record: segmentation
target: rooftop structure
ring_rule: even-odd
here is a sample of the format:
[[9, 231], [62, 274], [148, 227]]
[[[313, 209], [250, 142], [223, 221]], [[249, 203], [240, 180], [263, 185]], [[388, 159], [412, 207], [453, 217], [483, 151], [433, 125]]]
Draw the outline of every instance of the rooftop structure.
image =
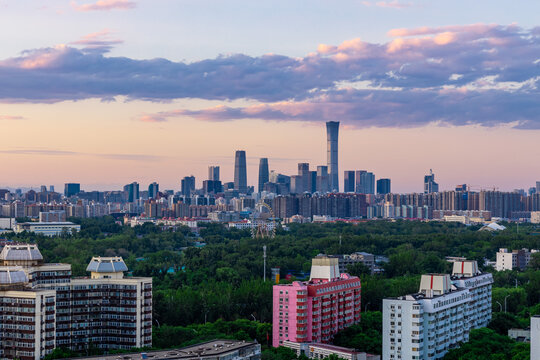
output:
[[2, 266], [4, 267], [0, 267], [0, 289], [1, 289], [7, 286], [18, 285], [23, 285], [29, 281], [24, 271], [19, 267], [8, 267]]
[[125, 263], [121, 257], [93, 257], [85, 270], [92, 273], [92, 278], [102, 278], [108, 276], [112, 276], [112, 274], [120, 274], [117, 276], [123, 277], [123, 272], [128, 271], [128, 269]]
[[21, 265], [27, 266], [36, 265], [43, 263], [43, 257], [38, 248], [36, 244], [19, 244], [15, 245], [5, 245], [0, 254], [0, 265], [8, 266]]

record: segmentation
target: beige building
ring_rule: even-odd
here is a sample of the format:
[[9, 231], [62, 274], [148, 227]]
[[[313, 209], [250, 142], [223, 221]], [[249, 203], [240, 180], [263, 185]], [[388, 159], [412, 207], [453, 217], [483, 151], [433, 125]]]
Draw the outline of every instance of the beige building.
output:
[[[71, 264], [45, 264], [42, 256], [36, 245], [25, 244], [23, 245], [6, 245], [0, 254], [0, 268], [4, 270], [4, 277], [0, 269], [0, 282], [4, 279], [6, 292], [0, 290], [0, 303], [12, 303], [14, 298], [19, 299], [31, 298], [35, 306], [41, 306], [41, 310], [32, 312], [34, 317], [0, 317], [0, 330], [11, 329], [34, 330], [35, 334], [21, 337], [25, 339], [24, 353], [13, 351], [13, 342], [4, 336], [0, 337], [0, 358], [28, 360], [41, 358], [56, 347], [66, 347], [76, 351], [84, 351], [90, 344], [104, 350], [148, 347], [152, 345], [152, 278], [125, 277], [124, 274], [128, 269], [121, 257], [93, 257], [87, 269], [91, 277], [79, 278], [71, 278]], [[45, 327], [46, 334], [38, 336], [37, 332], [42, 326], [43, 322]], [[45, 322], [39, 316], [45, 315]]]

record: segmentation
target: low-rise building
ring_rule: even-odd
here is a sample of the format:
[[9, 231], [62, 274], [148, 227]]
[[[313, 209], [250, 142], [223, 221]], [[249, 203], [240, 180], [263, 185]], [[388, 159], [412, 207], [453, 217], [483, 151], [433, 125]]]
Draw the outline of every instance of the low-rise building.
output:
[[524, 270], [529, 263], [531, 258], [531, 254], [539, 252], [534, 249], [529, 251], [529, 249], [514, 250], [510, 251], [506, 248], [500, 248], [496, 255], [496, 267], [495, 267], [497, 271], [512, 270]]
[[72, 234], [73, 232], [77, 232], [81, 230], [81, 226], [77, 224], [70, 222], [29, 222], [25, 223], [18, 223], [15, 232], [18, 233], [26, 231], [47, 236], [56, 236], [60, 235], [64, 233]]
[[360, 263], [364, 264], [373, 274], [375, 267], [375, 256], [372, 254], [364, 252], [356, 252], [351, 254], [335, 255], [329, 255], [329, 257], [336, 258], [338, 259], [340, 273], [348, 273], [348, 267], [355, 264]]
[[299, 343], [288, 341], [284, 341], [282, 345], [295, 350], [298, 356], [303, 355], [307, 356], [310, 359], [321, 359], [329, 357], [331, 355], [336, 355], [339, 359], [352, 360], [380, 360], [380, 355], [375, 355], [357, 351], [353, 349], [326, 344], [318, 343]]
[[508, 337], [516, 341], [517, 342], [522, 342], [529, 343], [531, 340], [531, 330], [529, 329], [524, 329], [512, 328], [508, 330]]
[[146, 360], [150, 359], [155, 360], [232, 360], [261, 360], [261, 345], [255, 342], [251, 342], [232, 340], [213, 340], [206, 342], [178, 349], [131, 353], [126, 353], [119, 355], [110, 355], [86, 357], [78, 357], [77, 360], [116, 360], [120, 359], [125, 360]]

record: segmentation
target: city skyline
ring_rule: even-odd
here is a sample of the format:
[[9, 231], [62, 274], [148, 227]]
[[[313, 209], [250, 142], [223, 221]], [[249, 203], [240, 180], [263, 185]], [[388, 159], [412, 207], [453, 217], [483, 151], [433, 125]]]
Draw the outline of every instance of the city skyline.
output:
[[258, 158], [269, 158], [270, 170], [294, 175], [297, 163], [308, 162], [313, 167], [326, 164], [324, 122], [340, 121], [339, 179], [345, 170], [369, 170], [379, 178], [390, 178], [395, 192], [422, 192], [422, 177], [433, 167], [442, 190], [463, 183], [509, 191], [528, 187], [540, 178], [540, 171], [534, 164], [540, 156], [537, 140], [540, 134], [538, 99], [540, 32], [534, 13], [540, 11], [540, 3], [526, 0], [522, 12], [509, 11], [506, 2], [481, 0], [473, 6], [464, 1], [434, 4], [428, 1], [342, 1], [338, 4], [322, 0], [281, 3], [262, 1], [251, 7], [241, 0], [204, 2], [131, 0], [119, 1], [60, 1], [50, 4], [29, 0], [15, 3], [0, 0], [2, 28], [12, 36], [6, 38], [0, 51], [0, 80], [5, 86], [0, 92], [0, 127], [5, 134], [0, 145], [0, 160], [6, 169], [0, 177], [0, 187], [23, 187], [80, 182], [86, 190], [118, 188], [135, 180], [145, 186], [157, 180], [163, 189], [178, 189], [182, 178], [194, 174], [199, 187], [210, 164], [221, 165], [223, 182], [233, 179], [235, 150], [246, 149], [248, 186], [257, 186]]

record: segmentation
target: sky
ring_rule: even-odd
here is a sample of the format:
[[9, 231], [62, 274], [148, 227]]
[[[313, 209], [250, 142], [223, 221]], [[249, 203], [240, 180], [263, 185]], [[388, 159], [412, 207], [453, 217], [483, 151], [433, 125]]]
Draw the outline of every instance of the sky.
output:
[[443, 191], [455, 188], [456, 184], [469, 183], [472, 188], [527, 189], [540, 179], [540, 22], [540, 2], [536, 0], [421, 1], [323, 0], [0, 0], [0, 187], [36, 187], [43, 184], [62, 189], [64, 182], [80, 182], [84, 190], [120, 189], [123, 184], [138, 181], [143, 189], [156, 180], [162, 189], [179, 189], [182, 176], [195, 175], [200, 187], [210, 165], [220, 165], [222, 181], [232, 181], [235, 149], [247, 150], [249, 184], [256, 185], [259, 157], [268, 157], [270, 169], [295, 175], [298, 162], [309, 162], [313, 168], [326, 163], [325, 121], [340, 121], [340, 181], [345, 170], [370, 170], [379, 178], [391, 178], [394, 192], [421, 192], [424, 176], [432, 168]]

